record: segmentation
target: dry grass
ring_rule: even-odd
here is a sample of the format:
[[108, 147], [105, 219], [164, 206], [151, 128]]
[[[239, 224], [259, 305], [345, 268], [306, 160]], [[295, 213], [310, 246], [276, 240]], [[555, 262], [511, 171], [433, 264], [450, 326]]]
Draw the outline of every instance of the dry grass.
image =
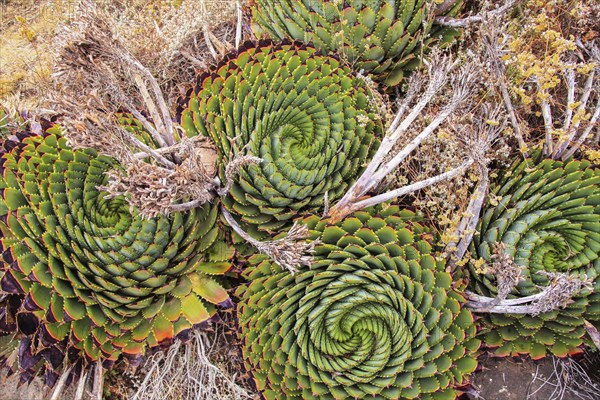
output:
[[196, 331], [192, 332], [190, 340], [185, 343], [178, 340], [167, 351], [159, 352], [148, 358], [137, 375], [137, 389], [131, 400], [174, 400], [178, 399], [201, 400], [240, 400], [256, 398], [256, 394], [244, 386], [240, 385], [241, 371], [239, 358], [235, 349], [225, 336], [221, 328], [216, 328], [220, 331], [209, 334]]
[[39, 1], [31, 0], [13, 1], [9, 0], [6, 4], [0, 4], [0, 72], [0, 99], [12, 108], [27, 109], [44, 106], [44, 93], [50, 85], [52, 68], [56, 54], [52, 40], [56, 32], [65, 20], [67, 5], [64, 1]]
[[205, 29], [216, 39], [211, 44], [219, 50], [220, 56], [233, 49], [235, 30], [236, 4], [235, 0], [135, 0], [129, 1], [96, 2], [100, 10], [105, 12], [112, 18], [107, 22], [113, 33], [140, 63], [149, 68], [151, 73], [158, 79], [169, 103], [172, 104], [179, 94], [179, 88], [190, 85], [199, 69], [203, 69], [216, 61], [212, 56], [204, 38]]
[[597, 369], [598, 354], [586, 353], [584, 359], [580, 361], [570, 358], [561, 359], [559, 358], [552, 358], [553, 368], [552, 373], [549, 377], [545, 378], [538, 375], [537, 370], [532, 382], [539, 384], [538, 388], [528, 393], [528, 398], [533, 396], [540, 390], [544, 388], [551, 388], [553, 392], [549, 395], [548, 400], [580, 399], [583, 400], [594, 400], [600, 398], [600, 385], [595, 377], [590, 377], [587, 370], [590, 366]]
[[[198, 70], [205, 68], [216, 61], [209, 48], [214, 49], [218, 58], [232, 49], [235, 36], [236, 0], [95, 0], [97, 7], [111, 16], [109, 24], [113, 33], [119, 37], [131, 53], [157, 77], [171, 105], [183, 88], [191, 83]], [[53, 76], [65, 30], [78, 21], [78, 0], [10, 0], [0, 3], [0, 98], [0, 103], [11, 109], [36, 109], [49, 107], [48, 99], [54, 82]], [[205, 34], [212, 38], [209, 44], [205, 40]], [[59, 86], [53, 90], [63, 90], [58, 79]]]

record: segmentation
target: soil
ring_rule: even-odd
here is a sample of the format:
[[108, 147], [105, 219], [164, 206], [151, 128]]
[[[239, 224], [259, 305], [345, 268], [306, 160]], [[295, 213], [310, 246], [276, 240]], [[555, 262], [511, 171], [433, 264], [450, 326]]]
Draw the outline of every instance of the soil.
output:
[[[561, 397], [555, 392], [556, 384], [556, 375], [553, 376], [554, 366], [551, 358], [537, 361], [504, 359], [490, 357], [480, 361], [480, 371], [473, 375], [473, 387], [466, 396], [470, 400], [548, 400], [552, 399], [573, 400], [592, 399], [592, 397], [581, 397], [567, 390]], [[35, 379], [31, 384], [18, 386], [18, 377], [12, 376], [0, 384], [0, 400], [43, 400], [48, 393], [39, 379]], [[598, 368], [598, 364], [594, 365], [588, 365], [588, 368]], [[69, 398], [69, 393], [66, 393], [64, 398]]]
[[0, 400], [44, 400], [46, 391], [40, 379], [34, 379], [31, 384], [27, 385], [27, 384], [19, 386], [19, 379], [17, 376], [13, 375], [0, 384]]
[[[543, 382], [552, 375], [554, 366], [550, 360], [536, 361], [515, 361], [507, 359], [488, 358], [482, 365], [482, 370], [474, 375], [473, 385], [476, 392], [470, 395], [469, 399], [492, 400], [549, 400], [555, 388]], [[569, 400], [569, 396], [562, 399]]]

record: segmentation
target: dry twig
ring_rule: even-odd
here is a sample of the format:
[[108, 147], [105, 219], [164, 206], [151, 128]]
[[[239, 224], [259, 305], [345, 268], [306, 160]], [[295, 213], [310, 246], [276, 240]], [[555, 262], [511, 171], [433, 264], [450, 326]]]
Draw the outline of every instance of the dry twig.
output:
[[[591, 280], [583, 280], [579, 276], [559, 273], [551, 273], [543, 271], [538, 273], [545, 275], [551, 279], [550, 284], [542, 289], [540, 293], [524, 297], [512, 299], [503, 299], [486, 297], [467, 291], [467, 296], [468, 300], [467, 305], [473, 312], [492, 313], [515, 314], [528, 314], [534, 316], [564, 307], [572, 302], [573, 297], [583, 290], [591, 288]], [[511, 273], [511, 278], [515, 275]]]
[[[394, 170], [452, 114], [468, 99], [473, 92], [474, 86], [477, 81], [477, 73], [471, 63], [462, 66], [455, 74], [451, 75], [452, 70], [458, 66], [458, 62], [436, 54], [428, 65], [428, 72], [427, 76], [416, 74], [411, 77], [406, 99], [400, 106], [397, 113], [377, 151], [363, 173], [338, 203], [329, 209], [329, 214], [333, 222], [340, 221], [346, 216], [360, 208], [380, 203], [456, 176], [474, 162], [469, 159], [463, 162], [460, 167], [435, 177], [364, 200], [364, 196], [379, 185]], [[445, 106], [438, 112], [433, 120], [403, 148], [393, 155], [389, 154], [396, 144], [406, 133], [425, 108], [449, 81], [452, 87], [452, 96]], [[409, 111], [410, 104], [423, 85], [426, 80], [427, 85], [416, 102]]]
[[527, 158], [527, 147], [517, 115], [508, 90], [508, 85], [506, 73], [506, 68], [502, 60], [501, 37], [505, 26], [503, 26], [500, 18], [491, 18], [488, 22], [481, 30], [482, 41], [484, 48], [486, 57], [489, 62], [490, 67], [495, 79], [495, 83], [500, 91], [510, 122], [519, 145], [519, 149], [523, 156]]
[[265, 242], [258, 241], [245, 232], [229, 212], [222, 206], [221, 210], [227, 222], [236, 233], [262, 253], [268, 255], [271, 259], [282, 267], [287, 269], [293, 274], [297, 271], [300, 266], [310, 266], [312, 262], [312, 254], [315, 247], [319, 244], [319, 240], [311, 241], [306, 241], [308, 234], [308, 227], [295, 223], [283, 238]]
[[499, 16], [504, 14], [517, 4], [521, 0], [510, 0], [503, 5], [493, 10], [489, 11], [483, 11], [476, 15], [460, 19], [449, 17], [441, 16], [436, 18], [435, 22], [439, 25], [455, 28], [463, 28], [475, 23], [487, 22], [490, 18]]
[[232, 351], [227, 348], [228, 344], [217, 334], [209, 336], [204, 332], [192, 331], [190, 340], [186, 343], [178, 339], [172, 344], [167, 352], [159, 352], [149, 357], [141, 369], [145, 375], [131, 400], [170, 400], [181, 399], [200, 400], [209, 399], [236, 400], [253, 399], [255, 395], [236, 383], [236, 375], [231, 373], [223, 366], [215, 362], [220, 353], [228, 354]]
[[579, 399], [584, 400], [595, 400], [600, 398], [600, 385], [591, 378], [581, 363], [571, 357], [563, 358], [552, 357], [552, 373], [546, 378], [536, 374], [532, 383], [537, 380], [541, 381], [541, 385], [534, 391], [528, 394], [528, 398], [534, 398], [539, 391], [549, 386], [553, 389], [547, 400]]
[[[108, 173], [110, 178], [108, 186], [99, 188], [107, 192], [109, 198], [124, 195], [130, 204], [138, 208], [141, 215], [151, 218], [160, 215], [166, 215], [174, 211], [185, 211], [210, 201], [215, 197], [214, 193], [218, 190], [218, 182], [210, 175], [205, 166], [205, 159], [216, 157], [216, 151], [206, 138], [200, 137], [186, 139], [174, 146], [170, 147], [170, 153], [174, 154], [183, 161], [171, 168], [164, 167], [137, 159], [131, 160], [124, 169], [116, 169]], [[192, 201], [182, 204], [176, 204], [187, 199]]]
[[492, 109], [487, 103], [479, 107], [470, 124], [460, 123], [449, 123], [460, 145], [461, 150], [476, 162], [479, 173], [479, 184], [471, 196], [469, 203], [464, 215], [452, 236], [453, 240], [448, 243], [446, 250], [448, 254], [449, 266], [452, 271], [456, 267], [457, 262], [463, 258], [474, 235], [489, 185], [488, 154], [492, 146], [506, 125], [506, 118], [499, 108]]

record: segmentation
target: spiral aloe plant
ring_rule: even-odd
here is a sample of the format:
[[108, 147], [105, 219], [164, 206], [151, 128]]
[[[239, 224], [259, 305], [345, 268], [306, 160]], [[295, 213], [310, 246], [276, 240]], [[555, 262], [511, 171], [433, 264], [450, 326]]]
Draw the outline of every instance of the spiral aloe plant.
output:
[[[56, 124], [41, 136], [25, 132], [18, 134], [19, 141], [7, 140], [0, 155], [0, 224], [3, 261], [0, 265], [0, 287], [9, 297], [4, 299], [0, 320], [3, 333], [17, 333], [24, 337], [19, 352], [21, 370], [29, 374], [45, 360], [47, 372], [59, 367], [67, 353], [90, 361], [99, 360], [111, 365], [122, 354], [134, 359], [144, 354], [146, 349], [164, 343], [196, 325], [208, 320], [216, 311], [216, 305], [228, 305], [230, 301], [220, 276], [230, 269], [229, 247], [221, 241], [216, 206], [207, 205], [185, 214], [175, 213], [168, 217], [142, 219], [123, 197], [108, 198], [97, 187], [106, 184], [105, 172], [118, 166], [116, 161], [91, 149], [72, 150]], [[57, 376], [50, 373], [47, 377], [51, 385]]]
[[263, 255], [253, 256], [246, 274], [249, 282], [235, 293], [241, 298], [238, 308], [243, 353], [247, 369], [252, 372], [258, 388], [267, 399], [360, 398], [455, 398], [457, 385], [465, 383], [465, 375], [473, 371], [477, 365], [474, 353], [481, 342], [474, 338], [475, 330], [472, 314], [463, 306], [465, 299], [453, 286], [452, 277], [444, 269], [444, 263], [433, 256], [428, 233], [417, 221], [414, 214], [394, 206], [372, 208], [355, 213], [334, 226], [314, 215], [303, 220], [310, 230], [312, 238], [322, 241], [315, 247], [313, 265], [292, 275]]
[[291, 220], [300, 213], [315, 211], [326, 204], [340, 198], [360, 173], [365, 162], [378, 143], [376, 137], [381, 135], [382, 124], [375, 114], [376, 108], [369, 100], [369, 90], [364, 81], [354, 76], [333, 57], [317, 55], [315, 49], [300, 44], [286, 42], [276, 45], [266, 40], [257, 44], [247, 43], [219, 64], [214, 72], [199, 75], [196, 85], [180, 103], [179, 112], [181, 123], [190, 136], [201, 134], [210, 137], [216, 143], [220, 158], [219, 175], [222, 182], [228, 181], [234, 175], [227, 166], [247, 156], [261, 157], [262, 162], [240, 166], [228, 195], [223, 198], [223, 204], [251, 233], [257, 227], [264, 232], [275, 233], [289, 225]]
[[[561, 162], [549, 159], [543, 160], [537, 155], [532, 159], [518, 160], [504, 174], [504, 178], [491, 190], [491, 199], [485, 207], [471, 249], [474, 257], [489, 263], [494, 252], [492, 247], [495, 242], [503, 243], [503, 251], [521, 271], [521, 279], [508, 295], [508, 299], [518, 299], [541, 293], [544, 287], [552, 286], [552, 274], [561, 273], [599, 286], [600, 269], [600, 170], [586, 161]], [[496, 353], [503, 355], [529, 354], [536, 359], [550, 353], [563, 357], [581, 346], [585, 336], [584, 319], [598, 323], [600, 302], [597, 294], [591, 294], [590, 287], [584, 287], [569, 304], [557, 304], [554, 310], [534, 309], [533, 315], [515, 314], [500, 315], [496, 314], [481, 316], [485, 327], [483, 337], [487, 346], [496, 347]], [[476, 266], [480, 263], [471, 263], [471, 287], [478, 294], [494, 297], [498, 294], [499, 278]]]
[[[372, 75], [375, 80], [391, 86], [400, 83], [406, 72], [420, 63], [420, 54], [436, 41], [446, 42], [457, 35], [457, 30], [433, 26], [433, 7], [439, 3], [431, 0], [359, 1], [311, 0], [258, 0], [253, 8], [254, 29], [258, 35], [265, 33], [272, 38], [279, 39], [289, 38], [314, 43], [315, 47], [327, 54], [337, 53], [354, 65], [356, 71], [364, 70]], [[442, 14], [452, 16], [457, 14], [463, 2], [458, 0]]]

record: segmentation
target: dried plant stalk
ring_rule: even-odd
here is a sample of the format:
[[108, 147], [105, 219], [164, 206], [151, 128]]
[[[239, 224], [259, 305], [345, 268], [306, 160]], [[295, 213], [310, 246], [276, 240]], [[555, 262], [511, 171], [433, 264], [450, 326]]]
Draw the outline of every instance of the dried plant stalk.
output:
[[308, 227], [295, 223], [283, 238], [265, 242], [258, 241], [245, 232], [229, 212], [223, 207], [220, 208], [227, 222], [236, 233], [262, 253], [268, 255], [271, 259], [282, 267], [288, 269], [293, 275], [302, 266], [310, 266], [312, 262], [312, 254], [319, 240], [307, 241], [308, 235]]

